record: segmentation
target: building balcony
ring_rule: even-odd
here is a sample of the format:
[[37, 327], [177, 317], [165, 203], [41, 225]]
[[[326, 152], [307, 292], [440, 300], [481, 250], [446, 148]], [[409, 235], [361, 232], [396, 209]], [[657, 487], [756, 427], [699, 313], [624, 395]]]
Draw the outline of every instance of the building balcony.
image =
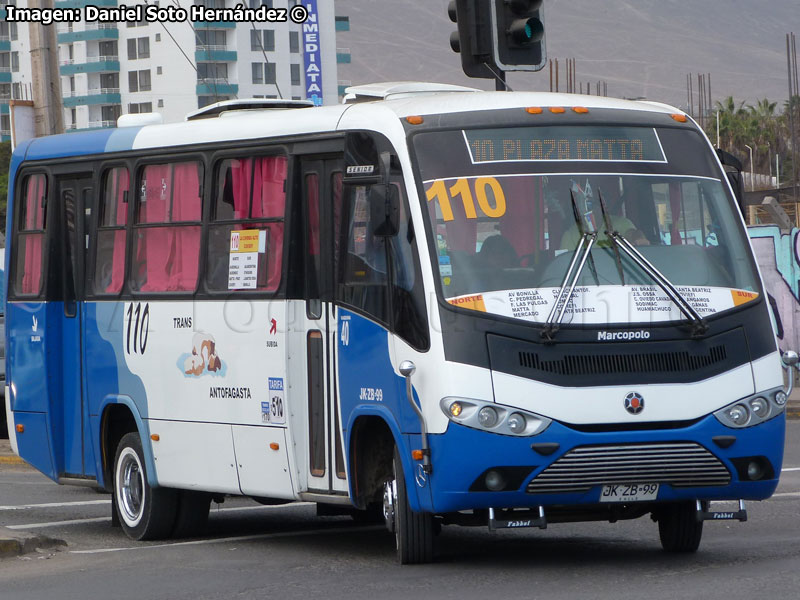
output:
[[90, 90], [85, 94], [81, 94], [74, 92], [65, 94], [63, 98], [63, 106], [69, 108], [77, 106], [92, 105], [121, 104], [121, 97], [119, 88], [104, 88], [100, 89]]
[[118, 3], [117, 0], [56, 0], [53, 5], [57, 8], [83, 8], [89, 5], [108, 7], [116, 7]]
[[336, 60], [338, 64], [351, 64], [351, 56], [349, 48], [337, 48], [336, 53]]
[[116, 120], [100, 120], [98, 121], [89, 121], [87, 127], [83, 129], [84, 131], [90, 129], [112, 128], [116, 127]]
[[63, 76], [68, 76], [80, 73], [90, 73], [119, 72], [120, 69], [119, 56], [87, 56], [82, 62], [71, 59], [61, 61], [60, 66], [60, 74]]
[[119, 31], [116, 25], [99, 27], [96, 25], [92, 27], [87, 26], [85, 30], [79, 31], [72, 31], [58, 32], [57, 37], [58, 43], [71, 43], [79, 41], [90, 41], [94, 40], [98, 41], [107, 40], [119, 39]]
[[194, 21], [193, 25], [195, 29], [236, 29], [236, 23], [229, 21]]
[[238, 94], [238, 84], [232, 84], [226, 81], [228, 80], [210, 79], [205, 79], [197, 83], [196, 90], [196, 94], [199, 96], [210, 96], [208, 95], [218, 96], [225, 95], [225, 96]]
[[4, 36], [0, 36], [0, 51], [4, 51], [6, 52], [11, 50], [11, 45], [10, 36], [6, 35]]
[[10, 108], [9, 104], [5, 103], [0, 103], [0, 114], [9, 114], [10, 112]]
[[10, 67], [0, 67], [0, 83], [12, 83], [12, 75]]
[[195, 58], [196, 62], [233, 62], [237, 61], [237, 51], [233, 50], [229, 50], [223, 46], [218, 47], [214, 46], [206, 46], [202, 49], [198, 48], [195, 52]]

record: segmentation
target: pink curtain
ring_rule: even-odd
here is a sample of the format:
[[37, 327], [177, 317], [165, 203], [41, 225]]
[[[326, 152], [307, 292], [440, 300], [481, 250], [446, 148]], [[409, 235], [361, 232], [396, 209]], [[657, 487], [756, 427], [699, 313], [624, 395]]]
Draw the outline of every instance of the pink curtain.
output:
[[543, 207], [540, 201], [541, 195], [541, 178], [515, 177], [503, 178], [503, 187], [506, 198], [513, 201], [507, 203], [506, 214], [500, 218], [499, 231], [511, 243], [519, 257], [526, 256], [544, 248], [543, 239]]
[[[139, 237], [138, 262], [146, 264], [146, 283], [141, 287], [141, 291], [193, 291], [196, 285], [199, 266], [200, 236], [201, 229], [198, 225], [177, 227], [155, 227], [140, 230]], [[200, 195], [200, 171], [198, 163], [180, 163], [178, 164], [152, 165], [145, 168], [145, 197], [140, 209], [140, 221], [147, 223], [164, 223], [200, 220], [202, 203]]]
[[254, 188], [252, 218], [283, 218], [285, 208], [285, 194], [284, 185], [287, 174], [287, 158], [282, 157], [262, 157], [257, 160], [255, 177], [253, 183]]
[[[22, 294], [34, 294], [39, 293], [42, 275], [42, 262], [44, 233], [37, 234], [27, 234], [24, 241], [25, 255], [21, 286]], [[25, 197], [25, 217], [24, 230], [44, 230], [44, 213], [43, 200], [46, 196], [46, 180], [43, 174], [29, 176], [26, 183], [27, 187]]]

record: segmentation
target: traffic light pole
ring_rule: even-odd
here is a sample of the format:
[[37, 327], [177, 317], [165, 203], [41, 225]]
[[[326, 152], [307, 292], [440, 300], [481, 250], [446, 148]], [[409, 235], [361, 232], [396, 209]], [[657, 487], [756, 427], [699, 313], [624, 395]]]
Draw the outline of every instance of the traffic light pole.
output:
[[496, 87], [496, 91], [507, 91], [506, 80], [506, 72], [501, 70], [500, 69], [499, 73], [495, 73], [496, 79], [495, 78]]

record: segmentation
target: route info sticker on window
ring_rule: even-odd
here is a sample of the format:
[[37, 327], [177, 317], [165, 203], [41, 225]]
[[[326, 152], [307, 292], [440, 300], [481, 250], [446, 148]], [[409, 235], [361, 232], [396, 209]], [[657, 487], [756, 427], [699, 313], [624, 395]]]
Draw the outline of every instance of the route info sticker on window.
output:
[[228, 289], [234, 290], [245, 289], [256, 289], [258, 285], [258, 255], [266, 252], [266, 231], [254, 230], [231, 231], [229, 258], [229, 270]]

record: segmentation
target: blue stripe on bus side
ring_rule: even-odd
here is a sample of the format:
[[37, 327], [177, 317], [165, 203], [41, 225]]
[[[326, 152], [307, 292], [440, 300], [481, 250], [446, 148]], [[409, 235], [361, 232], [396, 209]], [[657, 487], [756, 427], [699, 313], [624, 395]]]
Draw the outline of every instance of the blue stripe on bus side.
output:
[[25, 160], [39, 160], [105, 153], [107, 144], [115, 129], [104, 129], [90, 132], [65, 134], [37, 138], [30, 144]]

